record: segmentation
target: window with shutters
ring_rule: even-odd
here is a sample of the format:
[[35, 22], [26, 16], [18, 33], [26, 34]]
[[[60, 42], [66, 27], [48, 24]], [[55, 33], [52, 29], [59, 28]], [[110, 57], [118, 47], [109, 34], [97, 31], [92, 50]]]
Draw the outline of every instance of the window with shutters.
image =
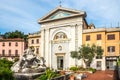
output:
[[101, 34], [97, 34], [97, 40], [101, 40]]
[[2, 50], [2, 56], [5, 56], [5, 50]]
[[90, 41], [90, 35], [86, 35], [86, 41]]
[[115, 46], [108, 46], [108, 52], [115, 52]]
[[109, 34], [108, 36], [107, 34], [107, 39], [110, 40], [115, 40], [115, 34]]

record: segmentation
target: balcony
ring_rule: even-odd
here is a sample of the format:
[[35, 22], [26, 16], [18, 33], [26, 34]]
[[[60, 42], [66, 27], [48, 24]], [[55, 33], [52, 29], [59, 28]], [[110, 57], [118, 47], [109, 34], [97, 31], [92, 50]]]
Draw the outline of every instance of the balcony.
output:
[[0, 57], [19, 57], [19, 55], [12, 54], [10, 55], [6, 54], [4, 55], [0, 54]]

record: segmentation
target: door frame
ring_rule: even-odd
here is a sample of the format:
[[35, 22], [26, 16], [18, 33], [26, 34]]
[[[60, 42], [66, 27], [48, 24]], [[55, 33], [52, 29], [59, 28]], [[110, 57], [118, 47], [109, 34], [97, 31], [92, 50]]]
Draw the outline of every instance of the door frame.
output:
[[[63, 70], [65, 65], [64, 66], [65, 62], [65, 58], [64, 60], [65, 57], [65, 53], [55, 53], [56, 57], [56, 65], [58, 70]], [[63, 62], [63, 64], [62, 62], [63, 66], [62, 68], [58, 68], [58, 57], [62, 57], [63, 59], [62, 58]], [[61, 63], [60, 62], [60, 64], [61, 64]]]

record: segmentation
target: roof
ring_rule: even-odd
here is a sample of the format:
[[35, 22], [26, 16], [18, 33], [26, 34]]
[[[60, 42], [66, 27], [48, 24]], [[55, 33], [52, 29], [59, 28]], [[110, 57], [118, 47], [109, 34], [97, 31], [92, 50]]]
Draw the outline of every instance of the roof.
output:
[[0, 39], [0, 41], [14, 41], [12, 42], [17, 41], [24, 41], [24, 39], [18, 38], [12, 38], [14, 39], [9, 38], [7, 39]]
[[114, 28], [99, 28], [91, 29], [87, 29], [83, 30], [83, 33], [87, 33], [96, 32], [120, 32], [120, 28], [118, 27]]
[[44, 16], [38, 20], [38, 23], [42, 23], [50, 21], [62, 19], [71, 17], [80, 16], [86, 17], [86, 15], [85, 11], [82, 11], [68, 8], [62, 7], [58, 6], [60, 7], [57, 7]]

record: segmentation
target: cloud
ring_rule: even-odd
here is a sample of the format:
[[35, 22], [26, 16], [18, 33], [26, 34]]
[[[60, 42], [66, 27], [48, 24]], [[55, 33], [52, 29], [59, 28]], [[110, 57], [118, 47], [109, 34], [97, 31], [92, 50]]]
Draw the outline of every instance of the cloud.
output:
[[[24, 31], [26, 33], [32, 32], [40, 30], [40, 26], [37, 22], [38, 19], [45, 15], [50, 11], [56, 7], [59, 6], [59, 0], [25, 0], [1, 0], [0, 5], [0, 30], [5, 30], [0, 32], [4, 32], [10, 30], [14, 30], [16, 29]], [[88, 22], [89, 23], [93, 22], [94, 23], [96, 27], [104, 27], [106, 25], [108, 27], [112, 24], [113, 26], [117, 26], [117, 23], [120, 22], [120, 15], [119, 17], [120, 9], [120, 0], [61, 0], [62, 2], [62, 6], [65, 7], [79, 10], [86, 11], [87, 15], [87, 18], [86, 18]]]
[[120, 5], [120, 0], [89, 0], [91, 1], [87, 0], [66, 0], [63, 2], [66, 2], [62, 5], [65, 5], [67, 7], [73, 8], [86, 11], [87, 13], [87, 18], [89, 23], [92, 22], [96, 24], [96, 26], [101, 26], [103, 24], [109, 24], [113, 23], [115, 26], [117, 22], [120, 22], [120, 17], [119, 15], [120, 11], [120, 7], [119, 3]]
[[[40, 11], [36, 11], [39, 9], [42, 11], [44, 11], [40, 6], [36, 4], [29, 1], [30, 2], [25, 2], [24, 0], [24, 5], [27, 4], [29, 5], [25, 5], [28, 7], [22, 6], [20, 6], [21, 1], [19, 0], [18, 2], [15, 0], [16, 1], [12, 3], [11, 1], [9, 4], [9, 0], [7, 3], [7, 0], [6, 0], [0, 3], [0, 12], [1, 10], [0, 15], [1, 20], [0, 18], [0, 20], [1, 30], [5, 30], [6, 31], [11, 30], [9, 31], [13, 30], [11, 31], [16, 30], [21, 30], [25, 32], [25, 33], [32, 32], [40, 30], [40, 26], [37, 22], [37, 18], [38, 20], [39, 18], [38, 12], [40, 15]], [[5, 32], [3, 31], [2, 31], [0, 32]]]

